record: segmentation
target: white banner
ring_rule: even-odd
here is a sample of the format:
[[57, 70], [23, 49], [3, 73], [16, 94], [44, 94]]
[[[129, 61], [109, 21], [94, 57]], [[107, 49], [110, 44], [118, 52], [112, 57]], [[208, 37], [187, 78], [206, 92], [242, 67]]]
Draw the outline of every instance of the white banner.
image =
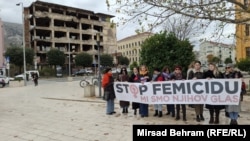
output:
[[237, 105], [239, 104], [241, 88], [242, 81], [239, 79], [198, 79], [194, 80], [182, 80], [154, 82], [148, 82], [143, 84], [141, 83], [117, 82], [114, 83], [115, 94], [117, 99], [126, 101], [142, 103], [153, 104], [200, 104], [223, 105]]

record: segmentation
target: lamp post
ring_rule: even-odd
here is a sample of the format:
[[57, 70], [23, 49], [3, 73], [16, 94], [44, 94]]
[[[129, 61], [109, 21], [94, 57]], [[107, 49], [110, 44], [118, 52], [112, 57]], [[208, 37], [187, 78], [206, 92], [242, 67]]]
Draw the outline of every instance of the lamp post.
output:
[[69, 51], [69, 78], [71, 75], [71, 63], [70, 60], [71, 62], [70, 57], [70, 43], [68, 43]]
[[98, 51], [98, 82], [99, 94], [100, 99], [101, 97], [101, 76], [100, 61], [100, 33], [97, 33], [96, 36], [96, 40]]
[[21, 4], [22, 12], [22, 17], [23, 31], [23, 45], [22, 43], [23, 47], [23, 63], [24, 67], [23, 65], [24, 71], [24, 86], [26, 86], [27, 81], [26, 83], [27, 79], [26, 81], [26, 64], [25, 49], [25, 34], [24, 29], [25, 31], [24, 20], [24, 10], [23, 3], [21, 2], [15, 5], [20, 6]]

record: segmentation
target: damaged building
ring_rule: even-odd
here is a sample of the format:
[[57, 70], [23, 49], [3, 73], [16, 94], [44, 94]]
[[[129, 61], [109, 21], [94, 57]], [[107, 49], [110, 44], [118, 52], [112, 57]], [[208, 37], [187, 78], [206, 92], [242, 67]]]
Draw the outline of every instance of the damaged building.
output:
[[98, 59], [98, 50], [96, 40], [97, 39], [96, 34], [100, 32], [100, 53], [112, 53], [116, 46], [116, 26], [109, 20], [115, 16], [102, 13], [95, 13], [91, 11], [45, 2], [37, 1], [32, 3], [29, 7], [24, 8], [25, 46], [33, 49], [35, 54], [34, 59], [34, 63], [39, 67], [47, 64], [46, 59], [47, 61], [46, 53], [53, 48], [57, 48], [59, 50], [64, 52], [65, 56], [65, 65], [69, 64], [69, 57], [70, 59], [70, 64], [74, 65], [74, 59], [77, 54], [81, 52], [85, 52], [93, 56], [93, 64], [96, 64]]

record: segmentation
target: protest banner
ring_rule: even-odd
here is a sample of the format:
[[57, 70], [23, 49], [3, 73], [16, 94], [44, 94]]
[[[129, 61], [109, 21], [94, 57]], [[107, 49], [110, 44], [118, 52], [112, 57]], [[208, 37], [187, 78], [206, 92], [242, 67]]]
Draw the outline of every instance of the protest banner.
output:
[[117, 99], [126, 101], [143, 103], [152, 104], [200, 104], [223, 105], [237, 105], [239, 104], [241, 88], [241, 83], [242, 83], [241, 79], [199, 79], [197, 80], [182, 80], [154, 82], [140, 83], [118, 82], [114, 83], [115, 94]]

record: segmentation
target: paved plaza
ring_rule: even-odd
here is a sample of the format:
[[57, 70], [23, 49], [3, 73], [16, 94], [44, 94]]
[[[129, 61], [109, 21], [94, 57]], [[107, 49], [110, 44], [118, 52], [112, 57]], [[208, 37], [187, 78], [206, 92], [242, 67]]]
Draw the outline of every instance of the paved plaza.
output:
[[[187, 108], [187, 121], [185, 122], [181, 120], [177, 121], [172, 117], [165, 115], [161, 118], [157, 117], [153, 117], [154, 111], [152, 106], [149, 107], [149, 117], [143, 118], [133, 115], [133, 111], [129, 108], [129, 113], [126, 115], [121, 114], [121, 110], [119, 108], [118, 101], [116, 101], [115, 109], [117, 113], [114, 115], [106, 115], [105, 112], [106, 103], [101, 99], [97, 97], [84, 97], [84, 88], [79, 87], [79, 81], [55, 81], [47, 79], [39, 79], [39, 85], [35, 87], [31, 81], [29, 81], [27, 86], [23, 87], [12, 87], [0, 88], [0, 141], [132, 141], [132, 124], [144, 124], [149, 125], [162, 124], [166, 125], [168, 124], [193, 125], [202, 124], [207, 125], [209, 118], [207, 109], [204, 110], [205, 121], [199, 123], [195, 121], [195, 111], [191, 108]], [[250, 96], [245, 96], [242, 105], [242, 112], [240, 113], [239, 124], [250, 124]], [[229, 119], [224, 116], [224, 110], [222, 110], [220, 118], [220, 124], [229, 124]], [[165, 107], [164, 105], [164, 114], [166, 111]]]

